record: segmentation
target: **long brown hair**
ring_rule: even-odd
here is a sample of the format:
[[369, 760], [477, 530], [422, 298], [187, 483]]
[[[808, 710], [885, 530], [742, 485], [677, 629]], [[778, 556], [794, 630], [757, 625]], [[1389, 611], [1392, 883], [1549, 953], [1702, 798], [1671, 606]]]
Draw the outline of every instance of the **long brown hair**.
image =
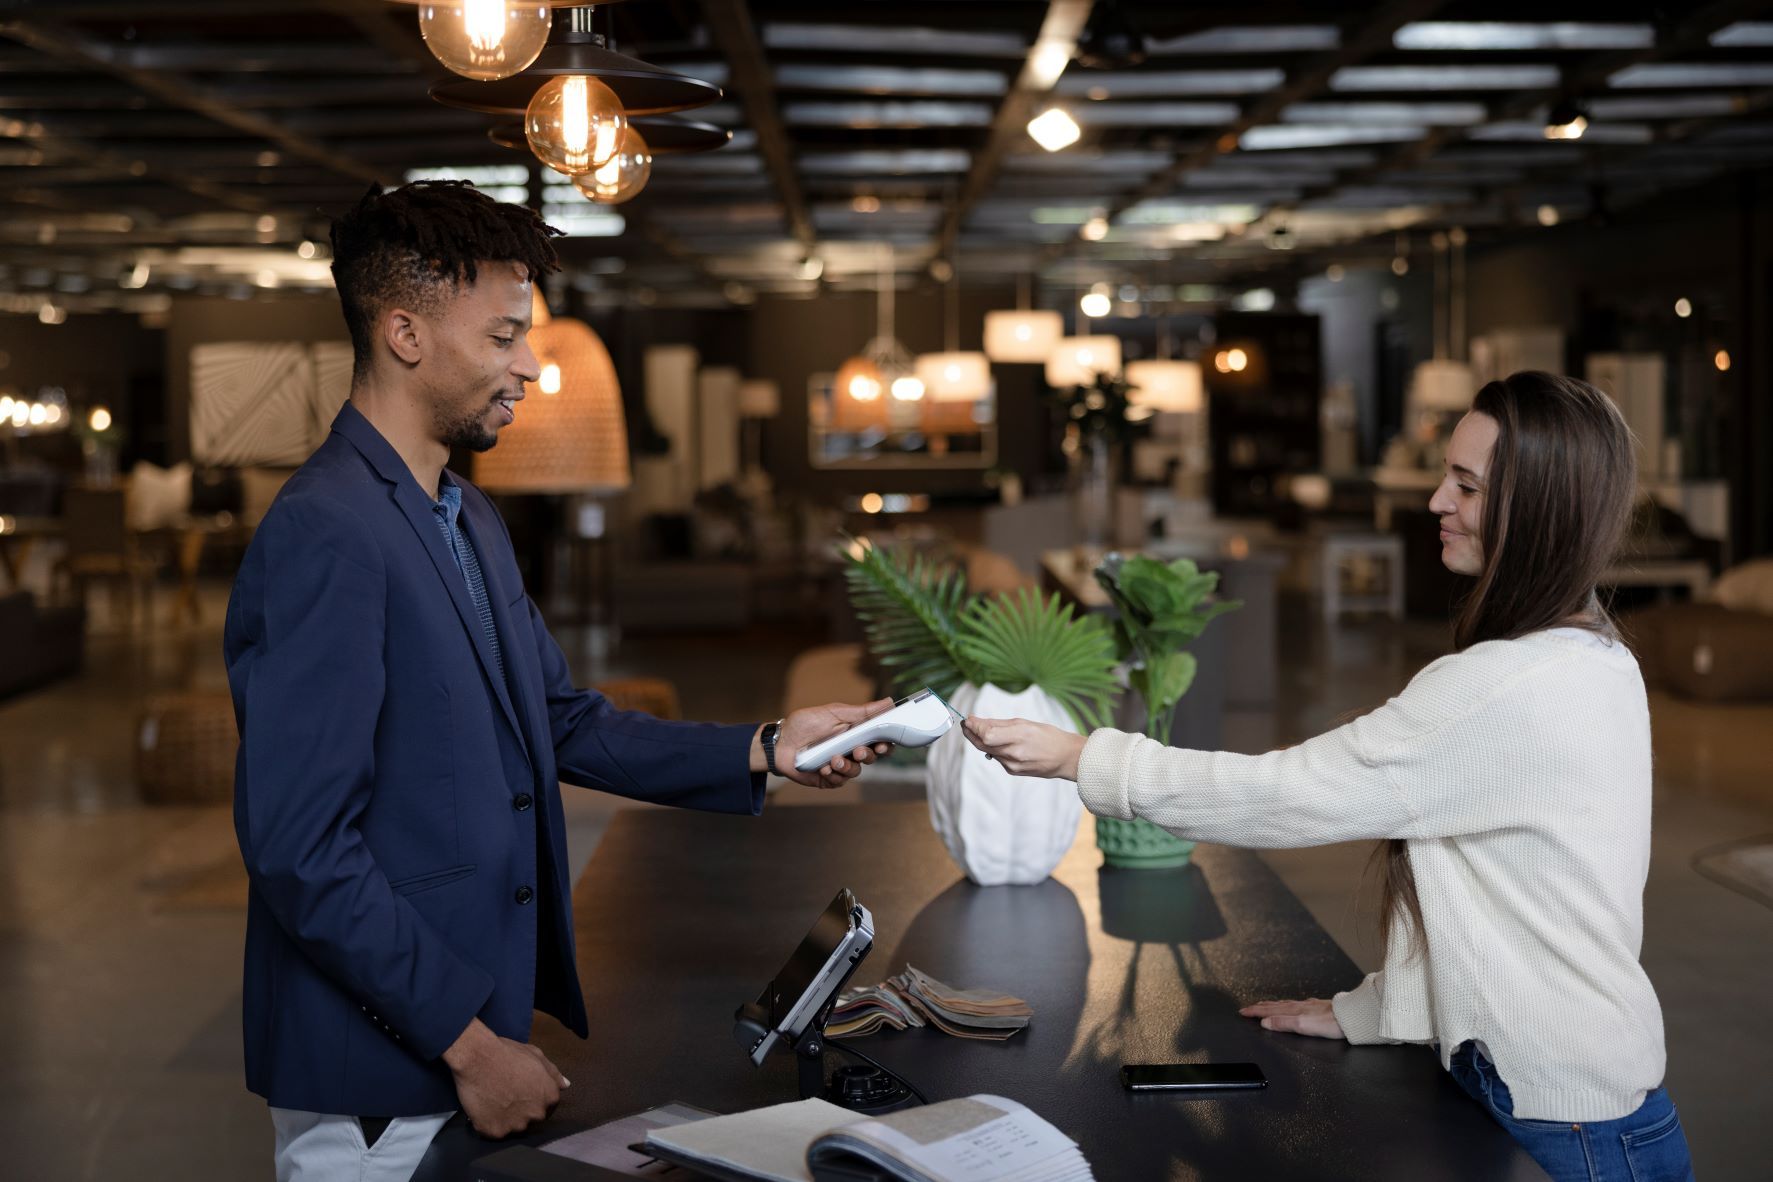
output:
[[[1499, 429], [1487, 468], [1481, 521], [1483, 564], [1472, 588], [1456, 608], [1452, 635], [1456, 652], [1484, 641], [1514, 639], [1551, 627], [1572, 625], [1614, 636], [1614, 623], [1595, 592], [1600, 577], [1618, 554], [1628, 524], [1636, 485], [1636, 462], [1631, 433], [1613, 401], [1599, 389], [1576, 378], [1524, 370], [1479, 389], [1470, 410], [1494, 419]], [[1382, 940], [1388, 943], [1393, 917], [1402, 912], [1414, 956], [1423, 924], [1420, 901], [1404, 840], [1390, 838], [1374, 852], [1381, 879], [1379, 920]]]

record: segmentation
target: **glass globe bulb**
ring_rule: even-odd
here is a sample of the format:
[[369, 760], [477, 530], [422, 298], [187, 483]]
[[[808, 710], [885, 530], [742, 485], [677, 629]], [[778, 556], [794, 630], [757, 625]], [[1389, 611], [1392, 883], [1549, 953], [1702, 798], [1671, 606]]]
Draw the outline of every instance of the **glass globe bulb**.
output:
[[630, 126], [624, 137], [621, 150], [607, 162], [587, 173], [574, 177], [574, 184], [588, 199], [601, 204], [612, 205], [625, 202], [638, 194], [648, 181], [652, 165], [652, 155], [640, 133]]
[[435, 57], [452, 72], [477, 81], [493, 81], [513, 76], [533, 63], [545, 45], [553, 22], [548, 4], [513, 0], [455, 0], [455, 2], [419, 5], [420, 34]]
[[611, 89], [595, 78], [579, 75], [556, 76], [542, 86], [528, 104], [525, 120], [525, 134], [532, 151], [544, 164], [568, 176], [579, 177], [607, 163], [621, 151], [629, 124], [623, 105]]
[[879, 369], [873, 362], [862, 356], [849, 358], [839, 370], [833, 384], [837, 391], [858, 402], [873, 402], [880, 398], [885, 384]]

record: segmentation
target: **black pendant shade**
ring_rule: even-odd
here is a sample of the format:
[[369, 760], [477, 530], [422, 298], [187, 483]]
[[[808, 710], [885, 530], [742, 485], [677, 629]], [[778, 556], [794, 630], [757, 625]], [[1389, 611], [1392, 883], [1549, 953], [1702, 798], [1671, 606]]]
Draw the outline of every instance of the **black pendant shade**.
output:
[[[630, 126], [641, 134], [653, 155], [683, 154], [710, 151], [723, 147], [731, 140], [731, 132], [712, 124], [664, 116], [642, 116], [630, 119]], [[527, 150], [528, 146], [521, 120], [498, 123], [488, 129], [488, 138], [502, 147]]]
[[708, 105], [723, 96], [719, 86], [673, 72], [610, 49], [596, 41], [569, 33], [566, 38], [550, 42], [531, 66], [513, 77], [487, 83], [456, 77], [432, 83], [429, 96], [445, 105], [493, 114], [522, 115], [536, 92], [553, 77], [569, 75], [593, 76], [612, 90], [630, 116], [662, 114]]

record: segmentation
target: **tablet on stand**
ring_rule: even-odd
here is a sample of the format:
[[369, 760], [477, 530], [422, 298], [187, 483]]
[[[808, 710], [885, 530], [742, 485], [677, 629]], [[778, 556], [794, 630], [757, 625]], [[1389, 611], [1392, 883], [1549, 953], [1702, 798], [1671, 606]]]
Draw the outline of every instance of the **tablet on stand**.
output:
[[824, 1031], [836, 999], [872, 946], [874, 933], [871, 913], [843, 888], [816, 921], [798, 947], [757, 998], [740, 1006], [735, 1016], [735, 1037], [756, 1067], [761, 1065], [773, 1049], [792, 1050], [799, 1062], [799, 1089], [802, 1100], [816, 1097], [859, 1111], [882, 1111], [903, 1105], [915, 1092], [898, 1077], [851, 1047], [835, 1048], [864, 1060], [871, 1066], [842, 1066], [827, 1083], [823, 1059], [829, 1044]]

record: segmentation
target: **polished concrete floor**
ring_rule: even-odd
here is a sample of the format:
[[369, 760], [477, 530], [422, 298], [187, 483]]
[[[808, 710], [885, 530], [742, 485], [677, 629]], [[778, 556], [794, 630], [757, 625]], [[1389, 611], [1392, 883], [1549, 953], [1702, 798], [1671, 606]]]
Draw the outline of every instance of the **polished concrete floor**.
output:
[[[268, 1178], [269, 1127], [263, 1104], [242, 1087], [238, 1026], [243, 881], [227, 809], [144, 807], [133, 783], [132, 760], [141, 697], [157, 688], [220, 687], [220, 586], [206, 591], [207, 625], [160, 627], [127, 639], [98, 622], [85, 675], [0, 707], [0, 999], [0, 1176], [53, 1179]], [[1765, 1131], [1773, 1090], [1765, 1081], [1773, 1040], [1765, 1005], [1773, 975], [1773, 911], [1694, 872], [1693, 854], [1718, 842], [1773, 832], [1772, 707], [1700, 707], [1658, 697], [1653, 703], [1657, 762], [1656, 832], [1646, 900], [1645, 963], [1663, 1001], [1668, 1031], [1670, 1087], [1682, 1112], [1702, 1180], [1769, 1178]], [[1385, 697], [1442, 648], [1441, 629], [1376, 620], [1324, 627], [1297, 603], [1283, 613], [1281, 697], [1273, 710], [1229, 717], [1227, 745], [1248, 751], [1297, 740]], [[595, 634], [563, 628], [560, 637], [582, 681], [636, 673], [675, 680], [689, 716], [738, 722], [774, 714], [789, 658], [816, 638], [779, 630], [703, 638], [631, 638], [611, 653]], [[1358, 962], [1369, 966], [1374, 955], [1360, 889], [1368, 846], [1271, 853], [1269, 861]], [[619, 802], [568, 789], [572, 853], [581, 866]], [[790, 788], [776, 795], [777, 803], [840, 803], [867, 794], [864, 788], [823, 795]]]

